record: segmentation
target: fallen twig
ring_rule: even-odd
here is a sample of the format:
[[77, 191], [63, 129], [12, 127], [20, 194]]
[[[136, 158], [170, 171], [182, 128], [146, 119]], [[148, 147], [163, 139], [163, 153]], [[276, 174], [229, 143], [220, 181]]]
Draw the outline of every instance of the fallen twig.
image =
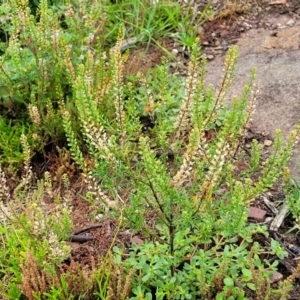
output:
[[283, 204], [279, 211], [279, 212], [274, 219], [270, 225], [270, 230], [273, 231], [277, 231], [281, 225], [283, 221], [289, 210], [289, 208], [287, 204]]
[[88, 231], [92, 229], [98, 228], [103, 226], [103, 223], [99, 223], [97, 224], [91, 225], [80, 229], [74, 232], [73, 235], [78, 235], [84, 232]]

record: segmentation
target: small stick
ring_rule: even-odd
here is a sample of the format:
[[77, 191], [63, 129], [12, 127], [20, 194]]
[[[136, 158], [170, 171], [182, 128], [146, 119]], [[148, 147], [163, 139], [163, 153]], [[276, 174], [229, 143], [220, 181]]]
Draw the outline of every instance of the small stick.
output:
[[289, 210], [289, 208], [287, 204], [283, 204], [281, 208], [276, 216], [270, 225], [270, 230], [273, 231], [278, 231], [278, 230], [287, 214], [288, 214]]
[[87, 242], [94, 239], [94, 237], [93, 236], [79, 235], [73, 235], [72, 237], [71, 235], [70, 241], [73, 242], [82, 243]]
[[98, 224], [91, 225], [80, 229], [74, 232], [73, 235], [78, 235], [84, 232], [88, 231], [92, 229], [98, 228], [103, 226], [103, 224], [102, 223], [98, 223]]

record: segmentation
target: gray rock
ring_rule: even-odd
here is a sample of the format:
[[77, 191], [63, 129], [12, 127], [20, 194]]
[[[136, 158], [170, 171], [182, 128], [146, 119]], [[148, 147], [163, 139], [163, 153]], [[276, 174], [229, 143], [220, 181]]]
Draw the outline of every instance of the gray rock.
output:
[[295, 24], [295, 20], [292, 19], [290, 20], [285, 24], [288, 26], [293, 26]]
[[[271, 138], [274, 138], [275, 129], [281, 129], [285, 138], [289, 132], [298, 124], [300, 117], [300, 42], [300, 26], [294, 26], [279, 30], [276, 36], [271, 36], [269, 31], [262, 29], [250, 29], [245, 36], [238, 41], [239, 51], [239, 56], [231, 96], [236, 95], [240, 95], [243, 87], [247, 82], [252, 68], [256, 66], [257, 72], [256, 80], [260, 91], [257, 99], [256, 110], [253, 116], [252, 129], [261, 132], [265, 131], [271, 133]], [[224, 57], [216, 56], [214, 60], [209, 62], [207, 66], [207, 84], [211, 83], [218, 87], [220, 78], [224, 64]], [[292, 176], [299, 178], [298, 164], [300, 163], [300, 147], [295, 147], [290, 166]], [[274, 21], [283, 24], [280, 19]]]

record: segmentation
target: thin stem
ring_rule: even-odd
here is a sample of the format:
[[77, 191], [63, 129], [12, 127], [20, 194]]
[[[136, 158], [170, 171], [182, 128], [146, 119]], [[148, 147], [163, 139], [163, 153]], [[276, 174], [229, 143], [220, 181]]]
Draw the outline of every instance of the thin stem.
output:
[[148, 178], [149, 186], [153, 194], [155, 200], [160, 210], [169, 224], [171, 224], [171, 220], [165, 212], [164, 209], [163, 205], [161, 204], [155, 191], [152, 183], [150, 179], [146, 173], [147, 180]]
[[[170, 253], [173, 258], [174, 255], [174, 240], [175, 230], [175, 226], [173, 224], [173, 216], [171, 213], [171, 222], [169, 226], [169, 239]], [[174, 276], [175, 271], [175, 267], [172, 263], [170, 269], [172, 277]]]

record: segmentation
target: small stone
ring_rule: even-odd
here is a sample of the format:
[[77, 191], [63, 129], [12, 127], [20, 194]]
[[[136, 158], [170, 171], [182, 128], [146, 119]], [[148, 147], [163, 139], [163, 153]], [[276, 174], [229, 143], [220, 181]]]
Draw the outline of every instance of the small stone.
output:
[[104, 214], [100, 214], [102, 213], [99, 214], [95, 216], [95, 220], [99, 221], [103, 220]]
[[130, 242], [133, 244], [137, 244], [135, 245], [141, 246], [143, 244], [143, 240], [141, 239], [137, 236], [133, 236], [130, 240]]
[[221, 30], [220, 36], [223, 38], [228, 36], [229, 35], [229, 31], [227, 30], [223, 30], [222, 32]]
[[285, 24], [288, 26], [293, 26], [295, 24], [295, 20], [292, 19], [290, 20]]
[[226, 189], [225, 188], [222, 188], [218, 189], [215, 193], [216, 195], [221, 196], [225, 194], [226, 193]]
[[270, 29], [271, 30], [272, 30], [276, 31], [278, 28], [275, 24], [273, 24]]
[[173, 63], [170, 63], [170, 67], [176, 69], [177, 65], [175, 62], [171, 62]]
[[225, 41], [224, 40], [221, 44], [224, 52], [225, 51], [228, 50], [229, 47], [227, 42]]
[[251, 219], [252, 219], [257, 222], [264, 222], [267, 212], [267, 211], [261, 209], [256, 207], [250, 207], [249, 212], [248, 218]]
[[272, 283], [278, 282], [278, 281], [282, 280], [283, 276], [281, 273], [273, 271], [272, 273], [271, 271], [271, 274], [270, 279]]
[[205, 41], [202, 43], [204, 46], [208, 46], [209, 44], [209, 42], [207, 41]]
[[243, 24], [246, 28], [247, 29], [253, 28], [252, 27], [252, 25], [246, 22], [243, 22]]
[[204, 33], [204, 28], [202, 26], [198, 26], [196, 30], [197, 34], [200, 36], [202, 36]]
[[272, 145], [273, 143], [273, 141], [269, 140], [265, 140], [264, 142], [264, 146], [267, 146], [268, 147]]
[[173, 49], [172, 50], [172, 54], [176, 56], [178, 55], [179, 51], [179, 50], [175, 48]]
[[207, 55], [207, 59], [209, 60], [213, 60], [214, 59], [214, 55]]
[[289, 244], [288, 247], [288, 249], [292, 251], [294, 254], [299, 255], [300, 253], [300, 248], [298, 246], [291, 244]]

